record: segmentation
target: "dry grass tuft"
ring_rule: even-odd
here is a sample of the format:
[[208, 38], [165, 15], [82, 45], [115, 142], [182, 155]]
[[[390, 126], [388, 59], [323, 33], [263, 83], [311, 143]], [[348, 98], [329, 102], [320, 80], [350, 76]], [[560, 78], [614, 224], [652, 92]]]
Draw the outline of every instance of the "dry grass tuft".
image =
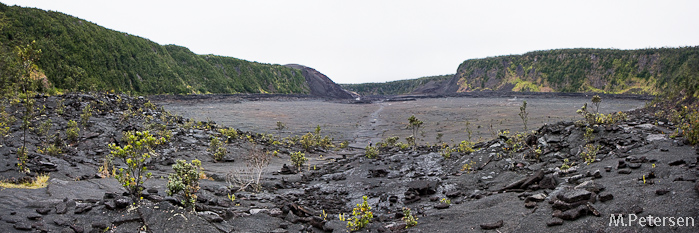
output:
[[46, 187], [48, 185], [49, 175], [47, 174], [42, 174], [37, 177], [31, 182], [27, 183], [17, 184], [1, 181], [0, 182], [0, 188], [12, 188], [33, 189], [37, 189]]

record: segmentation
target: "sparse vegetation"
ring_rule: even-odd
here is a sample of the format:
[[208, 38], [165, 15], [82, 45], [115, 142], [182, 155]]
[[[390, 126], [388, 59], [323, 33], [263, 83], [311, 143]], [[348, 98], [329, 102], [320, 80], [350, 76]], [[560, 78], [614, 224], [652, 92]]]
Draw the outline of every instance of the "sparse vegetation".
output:
[[80, 130], [78, 127], [78, 123], [72, 120], [69, 120], [67, 124], [66, 135], [68, 141], [73, 142], [77, 142], [79, 135]]
[[446, 159], [450, 158], [453, 150], [446, 144], [444, 144], [443, 143], [442, 148], [440, 153], [444, 159]]
[[226, 140], [226, 143], [230, 143], [234, 140], [239, 138], [239, 135], [237, 130], [233, 128], [221, 128], [223, 129], [219, 129], [219, 131], [223, 136]]
[[222, 144], [220, 140], [216, 137], [212, 137], [210, 143], [209, 148], [207, 149], [211, 154], [212, 152], [212, 156], [215, 161], [222, 161], [225, 156], [227, 152], [227, 150]]
[[276, 127], [275, 129], [279, 131], [281, 131], [285, 129], [286, 129], [286, 125], [282, 122], [281, 121], [277, 121], [276, 123]]
[[300, 152], [293, 152], [290, 154], [290, 158], [292, 165], [294, 165], [299, 171], [301, 168], [308, 160], [305, 156], [305, 153], [298, 151]]
[[87, 126], [89, 122], [89, 120], [92, 115], [92, 108], [90, 104], [88, 103], [82, 110], [82, 112], [80, 116], [81, 122], [81, 123], [83, 126]]
[[259, 192], [262, 187], [260, 182], [265, 168], [269, 165], [270, 159], [270, 154], [258, 148], [256, 144], [251, 143], [250, 149], [246, 158], [245, 157], [247, 169], [240, 169], [234, 170], [227, 174], [226, 179], [230, 187], [235, 188], [240, 191], [246, 190], [246, 189], [251, 187], [252, 191]]
[[126, 167], [124, 168], [120, 168], [118, 173], [115, 177], [119, 182], [134, 198], [134, 200], [138, 201], [141, 195], [141, 191], [144, 189], [142, 185], [146, 179], [150, 178], [151, 174], [145, 165], [146, 160], [150, 158], [154, 148], [165, 140], [163, 139], [157, 139], [151, 135], [148, 131], [138, 131], [132, 132], [124, 132], [122, 140], [127, 144], [121, 147], [114, 144], [109, 144], [110, 154], [115, 158], [120, 159]]
[[580, 153], [581, 158], [583, 159], [586, 164], [588, 164], [588, 165], [592, 163], [596, 160], [596, 156], [600, 148], [600, 146], [592, 144], [586, 144], [582, 151]]
[[15, 184], [17, 183], [12, 183], [4, 181], [0, 181], [0, 188], [4, 189], [7, 188], [31, 189], [37, 189], [46, 187], [48, 185], [48, 181], [50, 177], [48, 174], [43, 174], [38, 176], [30, 182]]
[[524, 129], [525, 133], [527, 131], [528, 113], [526, 110], [527, 104], [526, 100], [525, 102], [524, 100], [522, 104], [520, 107], [520, 113], [518, 114], [522, 120], [523, 121]]
[[357, 204], [352, 213], [352, 217], [348, 220], [347, 224], [347, 228], [351, 231], [357, 231], [365, 227], [373, 218], [373, 212], [371, 211], [372, 207], [369, 206], [367, 200], [368, 200], [367, 196], [363, 196], [363, 201], [361, 204]]
[[473, 171], [474, 171], [476, 163], [475, 161], [471, 161], [468, 163], [466, 163], [462, 165], [461, 171], [467, 171], [465, 172], [469, 173]]
[[370, 159], [373, 159], [377, 157], [379, 153], [379, 149], [378, 148], [373, 146], [367, 145], [367, 147], [365, 147], [365, 156]]
[[568, 159], [564, 159], [564, 161], [560, 168], [560, 170], [565, 171], [567, 171], [570, 167], [569, 163], [568, 165], [569, 160]]
[[412, 131], [411, 140], [405, 139], [409, 142], [408, 143], [415, 147], [416, 146], [417, 136], [420, 128], [424, 122], [417, 119], [413, 114], [412, 116], [408, 118], [408, 124], [407, 128], [411, 129]]
[[301, 137], [299, 141], [301, 145], [307, 152], [311, 152], [314, 148], [319, 148], [327, 149], [335, 146], [332, 143], [332, 139], [327, 136], [323, 137], [321, 135], [321, 128], [319, 124], [315, 129], [314, 133], [309, 132]]
[[181, 202], [185, 208], [194, 211], [194, 205], [196, 202], [197, 197], [196, 193], [199, 189], [199, 178], [201, 170], [201, 161], [195, 159], [189, 163], [184, 160], [177, 160], [175, 164], [172, 165], [174, 172], [168, 176], [167, 191], [167, 195], [171, 196], [182, 192], [183, 199]]
[[403, 214], [402, 220], [406, 223], [406, 228], [408, 228], [416, 226], [418, 223], [418, 218], [417, 218], [411, 214], [410, 208], [404, 207], [402, 208]]

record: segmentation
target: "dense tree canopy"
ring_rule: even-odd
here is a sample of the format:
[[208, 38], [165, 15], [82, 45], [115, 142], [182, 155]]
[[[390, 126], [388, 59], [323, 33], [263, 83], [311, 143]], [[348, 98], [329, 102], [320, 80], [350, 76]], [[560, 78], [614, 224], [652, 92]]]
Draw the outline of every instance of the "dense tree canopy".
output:
[[278, 65], [256, 63], [229, 57], [210, 55], [198, 55], [183, 47], [172, 45], [162, 46], [149, 40], [125, 33], [114, 31], [62, 13], [0, 4], [0, 76], [0, 82], [10, 83], [17, 63], [12, 49], [36, 41], [37, 47], [43, 51], [37, 64], [53, 86], [60, 89], [77, 90], [110, 90], [146, 94], [224, 93], [308, 93], [309, 91], [304, 78], [298, 70]]

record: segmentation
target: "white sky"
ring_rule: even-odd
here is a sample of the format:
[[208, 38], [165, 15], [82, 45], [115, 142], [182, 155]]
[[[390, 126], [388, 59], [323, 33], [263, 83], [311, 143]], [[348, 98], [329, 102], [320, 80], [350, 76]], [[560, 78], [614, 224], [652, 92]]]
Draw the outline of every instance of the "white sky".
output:
[[280, 0], [272, 1], [214, 1], [208, 0], [186, 1], [172, 0], [168, 1], [132, 0], [107, 1], [87, 0], [0, 0], [5, 5], [18, 5], [62, 12], [111, 29], [143, 37], [160, 44], [174, 44], [187, 47], [197, 54], [215, 54], [266, 63], [283, 64], [296, 63], [315, 68], [338, 83], [380, 82], [454, 73], [461, 62], [468, 59], [523, 53], [531, 51], [564, 48], [609, 48], [628, 49], [691, 46], [699, 46], [699, 1], [682, 1], [670, 0], [648, 1], [630, 0], [618, 1], [598, 0], [574, 1], [565, 0], [545, 1], [434, 1], [402, 0], [398, 1], [362, 0], [335, 1], [331, 0], [303, 1]]

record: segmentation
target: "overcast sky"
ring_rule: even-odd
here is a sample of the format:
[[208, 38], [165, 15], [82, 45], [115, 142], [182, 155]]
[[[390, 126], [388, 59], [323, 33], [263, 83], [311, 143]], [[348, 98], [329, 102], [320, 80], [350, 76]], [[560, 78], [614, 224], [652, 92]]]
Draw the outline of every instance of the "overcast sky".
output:
[[607, 48], [630, 49], [689, 46], [699, 46], [699, 1], [637, 1], [562, 1], [414, 1], [410, 0], [390, 1], [332, 1], [328, 0], [310, 1], [206, 1], [179, 1], [121, 0], [117, 1], [73, 0], [0, 0], [4, 4], [31, 7], [61, 12], [90, 21], [107, 28], [143, 37], [160, 44], [174, 44], [187, 47], [197, 54], [215, 54], [266, 63], [283, 64], [295, 63], [312, 67], [339, 83], [380, 82], [454, 73], [461, 62], [468, 59], [525, 53], [530, 51], [564, 48]]

